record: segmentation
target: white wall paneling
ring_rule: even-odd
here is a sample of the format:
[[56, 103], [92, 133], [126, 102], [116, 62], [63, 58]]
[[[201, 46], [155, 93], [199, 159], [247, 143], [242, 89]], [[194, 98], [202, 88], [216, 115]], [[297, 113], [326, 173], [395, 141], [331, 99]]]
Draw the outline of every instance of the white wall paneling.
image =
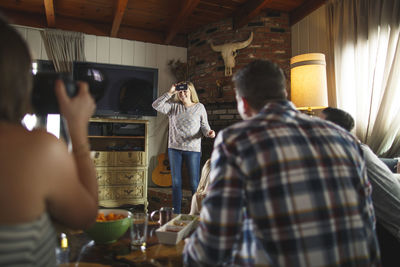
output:
[[326, 54], [327, 50], [327, 35], [325, 6], [322, 6], [324, 7], [318, 9], [314, 12], [310, 14], [308, 18], [309, 22], [308, 26], [310, 30], [309, 31], [309, 46], [311, 51], [315, 51]]
[[42, 40], [40, 30], [38, 29], [28, 27], [24, 27], [17, 25], [13, 25], [16, 30], [20, 33], [23, 38], [28, 44], [30, 51], [32, 59], [39, 59], [48, 60], [48, 59], [44, 44]]
[[122, 53], [122, 40], [117, 38], [110, 38], [110, 48], [109, 46], [110, 54], [110, 58], [109, 63], [112, 64], [117, 64], [121, 65], [122, 63], [122, 57], [121, 59]]
[[158, 83], [159, 85], [159, 89], [158, 93], [160, 96], [161, 92], [164, 92], [165, 88], [168, 88], [170, 84], [168, 78], [171, 75], [168, 75], [170, 71], [167, 64], [168, 64], [168, 59], [167, 50], [168, 52], [167, 46], [163, 45], [156, 45], [157, 63], [156, 68], [158, 68], [159, 72], [159, 79]]
[[133, 65], [134, 63], [134, 42], [130, 40], [122, 40], [122, 63], [120, 64], [127, 65]]
[[291, 48], [292, 56], [298, 55], [300, 54], [299, 49], [299, 24], [297, 23], [291, 27]]
[[41, 43], [41, 54], [40, 58], [43, 60], [49, 60], [45, 46], [43, 40]]
[[328, 54], [327, 43], [326, 16], [326, 8], [324, 4], [323, 6], [311, 13], [311, 14], [292, 26], [291, 28], [292, 48], [292, 56], [294, 56], [305, 53], [321, 53]]
[[84, 48], [86, 61], [91, 62], [96, 62], [97, 41], [97, 37], [94, 35], [84, 35]]
[[[187, 49], [185, 48], [178, 47], [168, 46], [167, 53], [167, 58], [169, 59], [178, 60], [178, 59], [183, 62], [186, 62], [187, 60]], [[171, 75], [167, 77], [170, 78], [167, 82], [169, 84], [173, 84], [171, 83], [177, 82], [173, 76]], [[164, 91], [166, 91], [170, 88], [165, 88]]]
[[27, 29], [23, 27], [21, 27], [17, 25], [13, 25], [16, 30], [17, 30], [26, 42], [27, 39]]
[[156, 44], [148, 43], [147, 42], [145, 47], [146, 49], [145, 66], [156, 68], [157, 66], [157, 59], [158, 61], [157, 53]]
[[134, 66], [145, 66], [146, 60], [146, 45], [144, 42], [138, 41], [134, 41]]
[[[35, 59], [42, 59], [42, 40], [41, 36], [40, 31], [33, 29], [28, 28], [27, 31], [26, 40], [29, 46], [31, 53], [32, 58]], [[47, 59], [47, 54], [45, 53], [46, 54], [45, 56]]]
[[325, 54], [327, 62], [328, 97], [328, 101], [330, 106], [336, 106], [334, 79], [333, 80], [334, 73], [330, 70], [329, 66], [328, 61], [330, 57], [328, 47], [328, 33], [326, 21], [326, 5], [323, 5], [318, 9], [313, 12], [302, 20], [292, 26], [291, 30], [292, 44], [292, 56], [307, 53], [321, 53]]
[[109, 63], [110, 61], [110, 39], [109, 37], [97, 36], [96, 39], [97, 43], [96, 48], [97, 48], [96, 53], [96, 62], [101, 63]]
[[310, 39], [310, 35], [309, 20], [307, 16], [306, 18], [305, 18], [299, 22], [298, 21], [299, 30], [298, 28], [299, 34], [299, 38], [297, 42], [296, 42], [298, 45], [298, 50], [300, 54], [306, 53], [311, 50], [311, 49], [309, 45]]

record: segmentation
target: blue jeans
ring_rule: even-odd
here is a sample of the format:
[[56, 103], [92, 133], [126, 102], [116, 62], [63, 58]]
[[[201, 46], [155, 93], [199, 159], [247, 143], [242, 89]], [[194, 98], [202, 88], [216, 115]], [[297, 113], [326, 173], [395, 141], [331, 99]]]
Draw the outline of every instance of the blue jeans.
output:
[[184, 161], [188, 170], [191, 187], [192, 193], [193, 195], [196, 191], [198, 186], [200, 174], [200, 166], [201, 152], [186, 151], [168, 148], [168, 155], [171, 169], [172, 181], [173, 199], [173, 203], [174, 213], [179, 214], [181, 213], [182, 191], [182, 165], [183, 161]]

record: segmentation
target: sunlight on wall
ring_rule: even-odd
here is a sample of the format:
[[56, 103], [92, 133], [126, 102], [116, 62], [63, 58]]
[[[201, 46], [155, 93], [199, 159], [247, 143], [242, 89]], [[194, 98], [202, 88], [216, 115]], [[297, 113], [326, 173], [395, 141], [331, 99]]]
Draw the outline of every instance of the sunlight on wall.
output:
[[27, 129], [30, 131], [34, 129], [37, 123], [37, 117], [35, 115], [27, 114], [26, 114], [22, 120], [22, 123], [25, 127]]
[[[50, 114], [48, 115], [47, 116], [47, 121], [46, 128], [47, 132], [51, 133], [52, 134], [58, 138], [60, 138], [60, 115], [58, 114]], [[38, 120], [36, 116], [37, 115], [26, 114], [23, 119], [22, 123], [25, 127], [27, 130], [31, 131], [37, 127]]]
[[37, 62], [33, 62], [32, 65], [32, 73], [35, 75], [37, 72], [37, 66], [38, 68]]
[[47, 117], [47, 132], [48, 132], [54, 135], [58, 138], [60, 137], [60, 115], [58, 114], [49, 114]]

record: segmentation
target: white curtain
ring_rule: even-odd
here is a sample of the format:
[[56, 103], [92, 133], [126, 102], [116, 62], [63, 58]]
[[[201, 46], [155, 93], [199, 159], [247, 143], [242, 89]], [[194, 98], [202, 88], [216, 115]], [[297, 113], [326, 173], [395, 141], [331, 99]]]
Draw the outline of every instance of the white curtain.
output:
[[400, 156], [400, 106], [399, 102], [400, 94], [400, 0], [330, 0], [327, 5], [328, 29], [330, 33], [330, 52], [333, 56], [336, 87], [336, 99], [337, 107], [347, 111], [353, 116], [356, 122], [355, 133], [360, 140], [370, 146], [380, 156]]
[[51, 29], [47, 29], [41, 32], [42, 37], [48, 57], [52, 60], [54, 65], [57, 72], [72, 72], [73, 61], [85, 61], [84, 50], [84, 38], [83, 33], [73, 32]]

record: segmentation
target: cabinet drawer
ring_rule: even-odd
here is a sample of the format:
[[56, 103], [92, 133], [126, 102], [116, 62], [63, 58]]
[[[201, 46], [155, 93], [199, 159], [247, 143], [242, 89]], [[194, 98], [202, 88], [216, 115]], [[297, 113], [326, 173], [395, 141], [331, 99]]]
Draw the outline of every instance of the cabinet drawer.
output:
[[120, 171], [116, 172], [116, 184], [135, 184], [139, 183], [142, 184], [144, 183], [145, 175], [145, 170], [137, 170], [133, 171]]
[[94, 163], [96, 167], [110, 166], [121, 167], [125, 167], [146, 166], [146, 156], [145, 152], [141, 151], [126, 151], [122, 152], [98, 151], [92, 151], [91, 154]]
[[131, 169], [133, 168], [125, 169], [108, 168], [104, 168], [97, 168], [96, 171], [97, 175], [98, 185], [123, 185], [140, 184], [144, 184], [146, 177], [146, 169]]
[[98, 186], [107, 185], [109, 181], [111, 181], [113, 180], [112, 175], [113, 177], [113, 172], [111, 171], [107, 171], [106, 169], [100, 170], [96, 169], [96, 174], [98, 185]]
[[108, 166], [114, 161], [113, 158], [113, 152], [95, 151], [92, 151], [91, 154], [91, 156], [93, 160], [95, 166]]
[[144, 166], [146, 165], [146, 161], [145, 152], [141, 151], [125, 151], [123, 152], [114, 152], [115, 154], [115, 165], [118, 166], [124, 166], [128, 167], [137, 166]]
[[144, 193], [144, 186], [142, 185], [132, 185], [130, 186], [117, 186], [99, 187], [99, 201], [116, 200], [116, 201], [120, 200], [124, 200], [141, 199], [145, 196]]

